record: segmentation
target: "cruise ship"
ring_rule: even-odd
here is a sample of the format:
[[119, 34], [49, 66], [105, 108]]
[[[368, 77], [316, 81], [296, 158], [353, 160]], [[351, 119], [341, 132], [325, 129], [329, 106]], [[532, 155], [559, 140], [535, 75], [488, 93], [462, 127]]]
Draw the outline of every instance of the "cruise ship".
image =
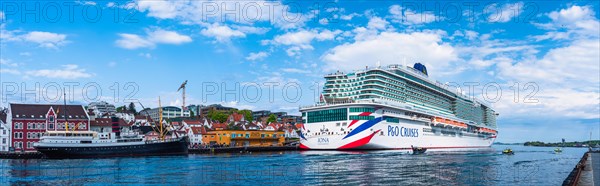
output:
[[300, 133], [300, 148], [304, 149], [327, 150], [380, 150], [391, 149], [412, 151], [415, 147], [428, 149], [428, 151], [485, 148], [490, 147], [497, 135], [496, 122], [497, 113], [487, 104], [474, 98], [469, 97], [430, 78], [424, 65], [417, 63], [412, 67], [404, 65], [390, 65], [386, 67], [367, 68], [349, 73], [338, 72], [325, 76], [325, 82], [319, 102], [313, 105], [300, 107], [304, 124]]

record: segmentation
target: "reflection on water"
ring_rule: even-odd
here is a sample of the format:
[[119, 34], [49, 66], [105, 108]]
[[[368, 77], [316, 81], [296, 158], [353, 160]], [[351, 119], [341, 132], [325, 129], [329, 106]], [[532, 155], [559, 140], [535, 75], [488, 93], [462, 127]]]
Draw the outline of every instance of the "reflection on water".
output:
[[238, 154], [198, 155], [161, 157], [64, 160], [0, 160], [0, 183], [23, 184], [75, 184], [104, 185], [108, 183], [133, 184], [221, 184], [272, 185], [286, 183], [292, 185], [319, 184], [333, 184], [370, 185], [374, 184], [413, 185], [559, 185], [564, 180], [586, 149], [566, 148], [559, 154], [552, 153], [554, 148], [511, 146], [516, 155], [503, 155], [499, 152], [508, 146], [497, 146], [493, 148], [474, 151], [450, 152], [430, 152], [420, 155], [411, 155], [401, 151], [369, 151], [365, 152], [355, 151], [344, 152], [334, 151], [314, 151]]

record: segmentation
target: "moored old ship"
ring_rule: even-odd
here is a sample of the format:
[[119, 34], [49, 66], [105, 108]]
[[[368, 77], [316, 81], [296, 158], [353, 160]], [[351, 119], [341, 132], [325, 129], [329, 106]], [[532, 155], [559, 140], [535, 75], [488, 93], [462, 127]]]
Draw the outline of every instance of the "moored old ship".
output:
[[[174, 138], [168, 138], [166, 127], [163, 127], [162, 117], [160, 117], [158, 124], [153, 128], [158, 134], [158, 139], [148, 140], [142, 135], [132, 132], [122, 134], [119, 129], [118, 118], [112, 116], [112, 132], [108, 133], [100, 133], [93, 131], [81, 131], [69, 130], [68, 121], [65, 123], [66, 131], [51, 131], [44, 133], [39, 142], [34, 143], [34, 148], [38, 151], [42, 153], [48, 158], [55, 158], [59, 159], [70, 158], [96, 158], [107, 157], [130, 156], [178, 155], [187, 155], [188, 151], [189, 138], [186, 136]], [[163, 111], [159, 110], [161, 116]], [[160, 107], [160, 98], [159, 100], [159, 109]]]
[[[188, 138], [184, 137], [168, 139], [164, 138], [165, 139], [148, 140], [142, 136], [134, 133], [126, 134], [120, 134], [120, 132], [103, 133], [99, 133], [92, 131], [49, 131], [44, 134], [38, 143], [33, 143], [36, 150], [42, 153], [48, 158], [58, 159], [69, 158], [96, 158], [107, 157], [130, 156], [143, 156], [166, 155], [186, 155], [188, 152]], [[113, 121], [118, 122], [115, 117]]]

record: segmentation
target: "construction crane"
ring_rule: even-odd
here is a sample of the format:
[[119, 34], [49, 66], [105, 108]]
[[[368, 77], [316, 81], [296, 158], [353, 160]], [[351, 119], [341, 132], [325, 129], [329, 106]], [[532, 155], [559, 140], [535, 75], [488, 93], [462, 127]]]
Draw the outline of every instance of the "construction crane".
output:
[[182, 90], [182, 108], [181, 117], [185, 116], [184, 115], [185, 107], [185, 92], [187, 81], [186, 79], [185, 82], [183, 82], [177, 91], [180, 92], [178, 91]]

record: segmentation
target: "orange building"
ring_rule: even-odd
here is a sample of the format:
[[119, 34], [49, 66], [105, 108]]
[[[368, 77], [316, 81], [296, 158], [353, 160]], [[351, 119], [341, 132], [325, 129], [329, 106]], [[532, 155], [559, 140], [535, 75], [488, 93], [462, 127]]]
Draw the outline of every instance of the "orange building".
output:
[[283, 131], [262, 131], [254, 130], [256, 131], [233, 130], [218, 130], [216, 131], [209, 131], [205, 134], [202, 135], [202, 141], [204, 144], [215, 145], [221, 145], [229, 147], [252, 146], [282, 146], [285, 140]]

